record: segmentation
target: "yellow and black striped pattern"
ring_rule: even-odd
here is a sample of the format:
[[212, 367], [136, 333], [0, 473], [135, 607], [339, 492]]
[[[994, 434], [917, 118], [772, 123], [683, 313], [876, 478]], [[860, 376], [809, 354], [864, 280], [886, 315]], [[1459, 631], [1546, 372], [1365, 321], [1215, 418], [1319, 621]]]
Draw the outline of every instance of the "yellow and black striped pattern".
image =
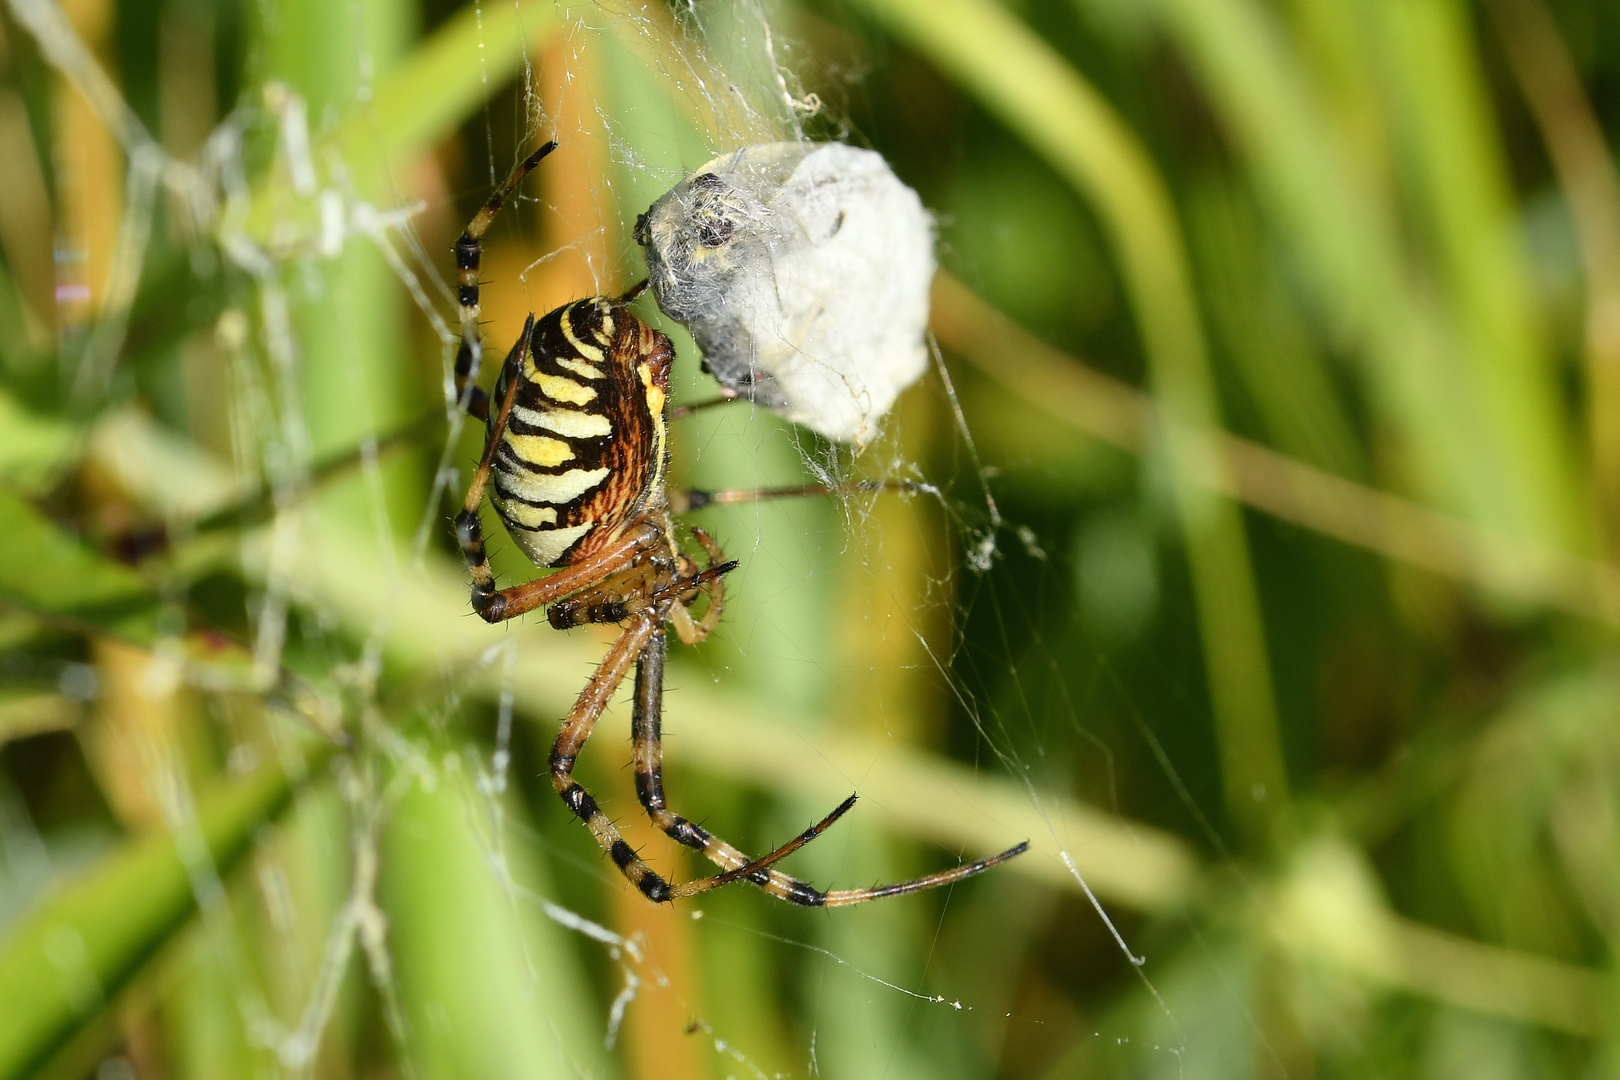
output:
[[[610, 299], [598, 297], [563, 306], [535, 323], [522, 364], [503, 371], [492, 400], [504, 402], [513, 378], [519, 382], [491, 465], [492, 501], [513, 539], [538, 566], [565, 566], [616, 540], [625, 525], [661, 496], [667, 454], [665, 416], [673, 349], [665, 336], [654, 331]], [[492, 412], [488, 428], [494, 433], [497, 419]]]

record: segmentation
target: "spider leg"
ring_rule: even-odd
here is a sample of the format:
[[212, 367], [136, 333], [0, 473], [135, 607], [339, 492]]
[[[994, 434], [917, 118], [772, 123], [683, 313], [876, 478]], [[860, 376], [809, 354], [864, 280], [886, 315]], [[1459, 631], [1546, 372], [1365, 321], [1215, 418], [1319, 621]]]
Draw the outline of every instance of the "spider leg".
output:
[[493, 423], [487, 428], [484, 450], [466, 498], [465, 506], [475, 510], [481, 502], [494, 457], [499, 448], [521, 381], [519, 373], [531, 347], [535, 316], [530, 312], [518, 339], [513, 345], [503, 365], [503, 374], [507, 388]]
[[744, 878], [779, 898], [804, 906], [818, 906], [823, 895], [809, 886], [777, 871], [767, 869], [768, 864], [807, 843], [845, 812], [855, 801], [853, 796], [817, 825], [757, 864], [733, 846], [713, 836], [707, 830], [666, 809], [661, 772], [661, 706], [667, 639], [661, 626], [649, 634], [641, 649], [637, 664], [633, 720], [635, 780], [638, 797], [655, 825], [680, 844], [701, 852], [725, 872], [684, 887], [683, 896]]
[[832, 890], [826, 892], [820, 907], [839, 907], [881, 898], [903, 895], [949, 885], [981, 873], [1026, 852], [1030, 842], [1024, 841], [998, 854], [934, 874], [902, 882], [860, 889]]
[[489, 399], [483, 390], [469, 384], [475, 379], [482, 360], [482, 345], [479, 329], [479, 267], [481, 256], [481, 239], [495, 215], [528, 173], [558, 145], [554, 140], [544, 145], [519, 164], [481, 210], [476, 214], [454, 246], [458, 272], [458, 292], [461, 337], [454, 368], [454, 386], [458, 402], [462, 402], [469, 413], [479, 419], [487, 419]]
[[498, 450], [521, 380], [517, 376], [530, 347], [534, 321], [532, 312], [526, 321], [522, 332], [510, 351], [504, 365], [507, 389], [497, 414], [487, 430], [484, 449], [465, 498], [463, 508], [455, 519], [458, 541], [473, 580], [473, 605], [482, 615], [484, 608], [479, 604], [495, 594], [493, 571], [489, 563], [478, 513], [495, 454]]
[[676, 842], [698, 851], [724, 871], [720, 875], [670, 888], [670, 900], [745, 879], [777, 898], [802, 907], [841, 906], [943, 886], [975, 875], [1028, 850], [1027, 842], [991, 857], [919, 879], [865, 889], [822, 891], [769, 867], [775, 862], [813, 840], [854, 805], [857, 796], [852, 795], [824, 819], [766, 857], [753, 861], [732, 845], [667, 808], [662, 782], [661, 709], [667, 640], [661, 626], [647, 636], [638, 656], [633, 718], [634, 761], [637, 795], [653, 822]]
[[761, 858], [713, 876], [674, 886], [671, 891], [671, 899], [680, 899], [742, 880], [758, 883], [759, 879], [779, 876], [767, 868], [817, 837], [852, 808], [858, 799], [858, 794], [852, 794], [823, 819], [793, 839]]
[[672, 420], [681, 418], [705, 410], [740, 400], [747, 400], [740, 397], [735, 391], [727, 392], [722, 389], [722, 396], [688, 405], [672, 406], [667, 417]]
[[612, 696], [649, 638], [659, 629], [660, 613], [654, 608], [637, 616], [614, 644], [570, 710], [550, 754], [550, 769], [553, 785], [567, 806], [587, 827], [627, 879], [652, 901], [661, 902], [671, 899], [669, 885], [636, 855], [590, 794], [571, 777], [577, 756]]
[[[717, 576], [705, 587], [710, 601], [701, 620], [694, 621], [686, 603], [677, 603], [671, 608], [669, 620], [683, 644], [694, 645], [706, 639], [720, 619], [724, 609], [724, 594], [722, 581]], [[709, 557], [709, 567], [720, 565], [726, 557], [717, 542], [704, 530], [694, 527], [691, 531]]]
[[775, 488], [708, 491], [704, 490], [690, 490], [673, 493], [670, 497], [671, 513], [678, 514], [701, 509], [711, 505], [764, 501], [779, 498], [822, 496], [848, 496], [889, 492], [922, 493], [936, 493], [937, 489], [927, 483], [905, 480], [859, 481], [841, 485], [812, 484]]
[[571, 709], [549, 755], [553, 786], [576, 817], [581, 819], [624, 876], [653, 902], [666, 902], [714, 888], [746, 875], [768, 872], [764, 868], [797, 849], [843, 814], [854, 802], [853, 796], [818, 825], [760, 860], [750, 863], [744, 858], [735, 872], [673, 887], [641, 860], [589, 793], [571, 777], [578, 755], [631, 664], [653, 636], [662, 641], [662, 611], [654, 607], [637, 616], [616, 641]]
[[[712, 594], [719, 586], [719, 578], [737, 568], [737, 562], [711, 563], [701, 570], [684, 574], [673, 572], [669, 560], [660, 560], [653, 551], [638, 548], [621, 569], [552, 604], [546, 615], [554, 628], [564, 630], [589, 624], [622, 623], [650, 608], [658, 608], [667, 620], [675, 620], [677, 611], [685, 613], [684, 603], [690, 603], [703, 593]], [[688, 614], [686, 623], [693, 624]]]
[[657, 525], [643, 520], [632, 524], [618, 541], [581, 561], [547, 576], [504, 589], [496, 589], [476, 506], [459, 512], [455, 520], [459, 543], [473, 577], [472, 604], [476, 613], [488, 622], [495, 623], [516, 617], [576, 592], [628, 566], [657, 541], [659, 534]]

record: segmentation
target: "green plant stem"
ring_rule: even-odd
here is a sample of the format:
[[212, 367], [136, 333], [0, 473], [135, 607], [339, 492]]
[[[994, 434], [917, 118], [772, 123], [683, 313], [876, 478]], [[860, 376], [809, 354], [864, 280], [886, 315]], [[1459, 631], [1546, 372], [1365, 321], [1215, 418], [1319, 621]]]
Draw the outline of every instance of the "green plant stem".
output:
[[614, 1076], [601, 1045], [601, 1025], [569, 933], [542, 913], [550, 891], [538, 852], [527, 842], [533, 831], [520, 805], [480, 793], [452, 750], [443, 746], [436, 783], [414, 782], [402, 792], [380, 840], [377, 899], [388, 919], [388, 949], [405, 1023], [404, 1046], [417, 1080], [459, 1080], [484, 1077]]
[[[1479, 525], [1313, 467], [1260, 444], [1225, 432], [1204, 434], [1224, 461], [1220, 467], [1202, 470], [1195, 476], [1214, 490], [1285, 521], [1476, 588], [1611, 625], [1620, 620], [1620, 575], [1612, 567]], [[1151, 397], [1045, 344], [943, 272], [935, 278], [931, 326], [947, 353], [966, 361], [1023, 402], [1094, 438], [1136, 455], [1152, 449], [1154, 427], [1167, 421]]]
[[1609, 561], [1620, 561], [1620, 178], [1600, 120], [1551, 13], [1541, 0], [1494, 0], [1488, 5], [1497, 35], [1542, 136], [1572, 217], [1586, 278], [1585, 355], [1588, 389], [1587, 413], [1592, 467], [1591, 491], [1601, 523]]
[[[393, 182], [415, 157], [452, 131], [460, 120], [475, 110], [488, 94], [508, 81], [531, 51], [543, 45], [556, 28], [555, 8], [544, 0], [516, 0], [512, 3], [466, 7], [383, 74], [365, 102], [349, 105], [339, 122], [318, 145], [339, 147], [349, 182], [359, 197], [396, 203], [400, 196]], [[294, 193], [286, 176], [275, 172], [256, 180], [251, 205], [242, 213], [223, 218], [218, 238], [227, 251], [245, 236], [256, 244], [281, 248], [301, 244], [315, 248], [319, 225], [318, 201]], [[313, 159], [323, 161], [324, 155], [318, 147]]]
[[1237, 148], [1281, 242], [1296, 250], [1304, 281], [1329, 321], [1363, 357], [1371, 404], [1402, 440], [1413, 482], [1435, 503], [1495, 529], [1546, 545], [1579, 549], [1586, 535], [1553, 380], [1523, 298], [1528, 294], [1498, 150], [1486, 131], [1478, 75], [1470, 66], [1462, 19], [1448, 0], [1374, 6], [1386, 20], [1382, 54], [1338, 22], [1327, 32], [1339, 66], [1372, 73], [1357, 92], [1356, 109], [1378, 116], [1381, 92], [1396, 100], [1415, 200], [1428, 219], [1434, 269], [1426, 274], [1409, 255], [1374, 155], [1363, 146], [1345, 147], [1332, 114], [1276, 18], [1254, 0], [1171, 0], [1157, 9]]
[[[24, 1077], [98, 1014], [139, 969], [193, 914], [197, 900], [189, 864], [201, 859], [224, 876], [248, 849], [258, 828], [288, 804], [295, 789], [295, 778], [273, 765], [232, 783], [230, 787], [201, 800], [192, 828], [179, 835], [161, 832], [127, 842], [36, 906], [0, 942], [0, 1076], [0, 1080]], [[318, 770], [332, 750], [322, 745], [311, 753], [299, 778]], [[182, 849], [199, 842], [202, 846], [184, 855]]]

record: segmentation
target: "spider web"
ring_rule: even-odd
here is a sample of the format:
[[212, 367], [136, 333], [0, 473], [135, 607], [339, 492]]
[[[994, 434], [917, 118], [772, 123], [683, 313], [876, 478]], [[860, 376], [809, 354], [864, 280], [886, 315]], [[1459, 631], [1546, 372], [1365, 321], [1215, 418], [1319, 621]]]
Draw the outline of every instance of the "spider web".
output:
[[[257, 84], [193, 156], [179, 157], [150, 137], [75, 31], [48, 0], [10, 0], [12, 14], [115, 135], [126, 161], [122, 224], [99, 316], [65, 337], [65, 385], [87, 412], [118, 403], [128, 315], [165, 224], [190, 238], [190, 261], [234, 282], [207, 343], [230, 407], [214, 505], [264, 494], [275, 513], [243, 536], [237, 557], [249, 581], [251, 687], [287, 731], [347, 729], [355, 746], [256, 858], [255, 891], [275, 934], [306, 954], [270, 981], [253, 974], [261, 949], [208, 857], [184, 770], [160, 744], [141, 763], [183, 850], [201, 912], [201, 947], [256, 1053], [287, 1075], [319, 1074], [336, 1024], [352, 1034], [362, 968], [405, 1075], [441, 1072], [433, 1002], [422, 998], [392, 941], [417, 930], [389, 881], [390, 860], [434, 862], [409, 847], [459, 832], [461, 848], [441, 852], [438, 877], [472, 876], [482, 916], [509, 922], [519, 946], [478, 987], [533, 1022], [484, 1063], [489, 1075], [539, 1060], [582, 1076], [616, 1072], [606, 1051], [626, 1042], [728, 1075], [969, 1076], [994, 1070], [1012, 1042], [1039, 1042], [1054, 1068], [1075, 1056], [1174, 1076], [1200, 1047], [1215, 1055], [1232, 1034], [1172, 1007], [1176, 992], [1149, 979], [1155, 958], [1087, 876], [1077, 798], [1115, 812], [1111, 770], [1123, 737], [1090, 733], [1087, 701], [1068, 698], [1046, 614], [1003, 586], [1007, 561], [1045, 565], [1040, 531], [1006, 519], [943, 358], [858, 457], [741, 403], [678, 422], [674, 481], [714, 489], [873, 479], [920, 480], [942, 494], [740, 504], [697, 517], [743, 565], [728, 578], [727, 614], [713, 639], [672, 659], [666, 699], [671, 805], [752, 851], [765, 850], [826, 812], [828, 782], [869, 797], [788, 868], [822, 886], [901, 879], [1025, 839], [1017, 830], [1037, 821], [1034, 852], [956, 891], [823, 915], [776, 911], [757, 893], [726, 889], [676, 913], [647, 911], [532, 776], [555, 723], [608, 638], [527, 628], [446, 627], [446, 641], [422, 640], [427, 590], [458, 579], [444, 523], [466, 482], [481, 434], [453, 409], [449, 374], [457, 335], [448, 241], [520, 151], [552, 136], [563, 144], [492, 228], [484, 260], [485, 357], [502, 355], [527, 312], [630, 285], [640, 264], [627, 239], [636, 212], [714, 154], [769, 139], [864, 139], [843, 101], [862, 92], [857, 75], [816, 66], [801, 37], [828, 29], [801, 11], [738, 0], [688, 1], [672, 14], [629, 3], [524, 8], [525, 45], [515, 94], [488, 72], [467, 143], [484, 134], [468, 190], [447, 191], [444, 153], [428, 178], [388, 174], [383, 200], [357, 193], [351, 157], [375, 130], [369, 54], [360, 55], [351, 145], [283, 83]], [[1127, 1010], [1103, 1015], [1017, 996], [1027, 945], [1055, 912], [1086, 920], [1141, 980]], [[625, 778], [627, 711], [620, 702], [602, 720], [581, 776], [661, 870], [674, 864], [673, 847], [645, 828]], [[434, 356], [445, 430], [424, 437], [376, 381], [413, 348]], [[351, 308], [378, 267], [402, 298], [386, 327], [373, 315], [323, 329], [318, 312]], [[1083, 542], [1154, 587], [1129, 517]], [[678, 341], [677, 402], [713, 396], [679, 327], [658, 323]], [[348, 411], [349, 448], [310, 412], [317, 389]], [[297, 868], [289, 849], [336, 825], [325, 866]], [[496, 572], [507, 582], [533, 574], [491, 527]], [[180, 535], [211, 506], [177, 506], [154, 495]], [[1180, 979], [1217, 979], [1228, 963], [1217, 956]], [[481, 36], [505, 0], [477, 5]], [[1086, 1058], [1088, 1038], [1113, 1045], [1113, 1057]], [[1046, 751], [1077, 744], [1088, 765]], [[298, 890], [327, 889], [299, 915]], [[1170, 781], [1176, 770], [1139, 720]], [[182, 652], [181, 626], [156, 654]], [[1075, 774], [1096, 777], [1096, 791], [1075, 791]], [[1111, 693], [1100, 656], [1097, 695]]]

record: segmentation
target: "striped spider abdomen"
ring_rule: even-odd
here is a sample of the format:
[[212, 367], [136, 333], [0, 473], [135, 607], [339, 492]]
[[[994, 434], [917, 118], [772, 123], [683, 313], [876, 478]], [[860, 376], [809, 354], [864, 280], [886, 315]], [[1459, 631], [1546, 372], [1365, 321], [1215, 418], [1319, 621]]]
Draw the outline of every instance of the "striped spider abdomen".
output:
[[[647, 326], [613, 299], [598, 297], [567, 304], [535, 322], [521, 368], [504, 370], [494, 389], [494, 401], [504, 401], [516, 377], [515, 395], [492, 464], [492, 501], [514, 542], [539, 566], [564, 567], [612, 544], [635, 517], [662, 499], [666, 452], [666, 407], [673, 349], [668, 338]], [[490, 412], [487, 433], [495, 436], [498, 413]]]

